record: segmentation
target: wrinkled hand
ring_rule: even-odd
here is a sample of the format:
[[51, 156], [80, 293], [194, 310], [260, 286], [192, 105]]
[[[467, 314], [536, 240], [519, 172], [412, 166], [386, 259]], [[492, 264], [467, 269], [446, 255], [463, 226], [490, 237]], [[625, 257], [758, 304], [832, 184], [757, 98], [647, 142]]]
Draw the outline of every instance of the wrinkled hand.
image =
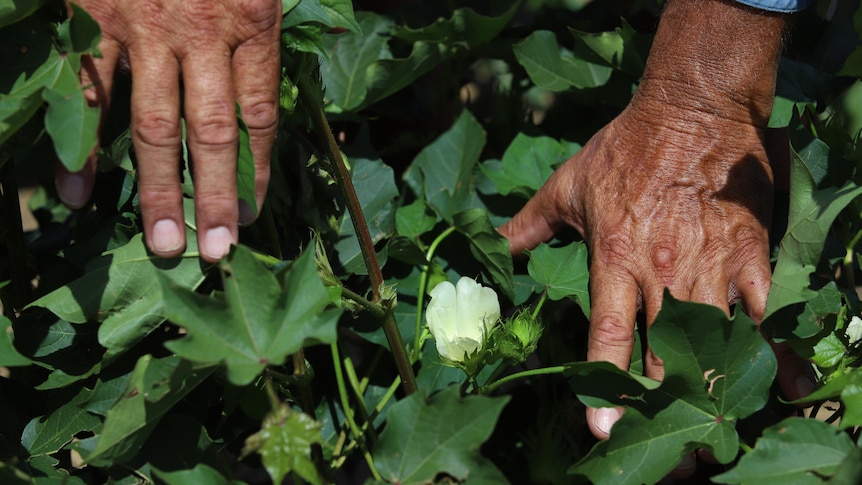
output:
[[[509, 238], [513, 255], [549, 239], [563, 224], [576, 228], [588, 243], [592, 260], [590, 269], [591, 309], [588, 361], [608, 361], [627, 370], [633, 350], [636, 312], [642, 308], [649, 326], [660, 309], [665, 287], [675, 298], [711, 304], [729, 312], [729, 306], [739, 300], [756, 322], [763, 316], [770, 280], [768, 229], [772, 203], [772, 174], [763, 144], [763, 132], [771, 107], [781, 28], [780, 18], [754, 18], [759, 33], [773, 31], [772, 48], [760, 49], [765, 43], [753, 44], [734, 32], [753, 11], [728, 2], [709, 0], [668, 2], [643, 79], [629, 107], [588, 142], [581, 151], [563, 165], [515, 217], [500, 229]], [[789, 398], [803, 397], [806, 391], [797, 382], [807, 365], [787, 348], [776, 348], [781, 362], [779, 380]], [[622, 410], [611, 408], [587, 410], [587, 421], [595, 437], [605, 439]], [[662, 379], [662, 363], [650, 350], [643, 358], [647, 376]], [[703, 32], [717, 32], [718, 39], [703, 39]], [[735, 46], [744, 52], [733, 57]]]
[[[85, 59], [81, 73], [82, 86], [93, 86], [85, 92], [89, 103], [103, 106], [103, 119], [109, 105], [114, 71], [121, 56], [127, 56], [132, 71], [131, 130], [138, 162], [139, 194], [147, 245], [157, 255], [167, 257], [178, 255], [186, 248], [178, 164], [181, 156], [181, 116], [185, 116], [189, 149], [194, 160], [196, 220], [200, 253], [206, 261], [218, 261], [237, 240], [238, 222], [249, 223], [255, 218], [246, 204], [238, 202], [235, 176], [238, 142], [235, 102], [239, 103], [249, 131], [256, 168], [255, 190], [258, 207], [262, 205], [269, 177], [269, 158], [277, 127], [280, 15], [282, 6], [278, 0], [80, 0], [76, 2], [96, 19], [102, 30], [101, 59]], [[84, 207], [91, 194], [96, 163], [94, 155], [82, 171], [72, 174], [58, 167], [56, 183], [61, 199], [72, 208]]]

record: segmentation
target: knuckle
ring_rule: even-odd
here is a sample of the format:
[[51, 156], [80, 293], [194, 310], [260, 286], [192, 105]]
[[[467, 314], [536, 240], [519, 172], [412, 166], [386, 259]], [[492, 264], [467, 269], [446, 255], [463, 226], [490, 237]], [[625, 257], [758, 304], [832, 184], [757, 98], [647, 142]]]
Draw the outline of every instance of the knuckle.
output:
[[242, 113], [243, 119], [249, 128], [249, 130], [260, 131], [269, 134], [275, 131], [278, 121], [278, 105], [275, 99], [268, 95], [262, 95], [248, 100], [247, 104], [243, 104]]
[[237, 124], [235, 116], [222, 112], [217, 113], [204, 113], [197, 122], [189, 124], [188, 128], [190, 137], [197, 145], [212, 147], [217, 149], [235, 146], [239, 137]]
[[175, 146], [179, 144], [181, 140], [181, 131], [179, 118], [165, 111], [146, 111], [135, 116], [133, 123], [133, 131], [137, 139], [144, 144], [156, 147], [164, 147]]
[[590, 323], [589, 338], [590, 342], [609, 347], [614, 347], [631, 346], [634, 341], [633, 333], [634, 331], [634, 322], [625, 321], [620, 314], [607, 314], [596, 318]]
[[594, 237], [594, 244], [595, 258], [604, 264], [613, 266], [629, 259], [635, 252], [635, 248], [629, 235], [615, 230], [600, 236], [597, 233]]
[[675, 267], [680, 254], [681, 250], [678, 240], [667, 237], [660, 237], [652, 244], [649, 250], [650, 254], [650, 260], [653, 266], [657, 271], [662, 272], [673, 271]]

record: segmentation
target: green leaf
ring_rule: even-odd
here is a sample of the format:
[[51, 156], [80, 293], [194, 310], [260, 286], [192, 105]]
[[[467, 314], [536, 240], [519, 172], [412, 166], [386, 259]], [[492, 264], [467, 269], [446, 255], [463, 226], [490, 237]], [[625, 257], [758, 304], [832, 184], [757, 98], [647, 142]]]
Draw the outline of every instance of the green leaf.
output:
[[566, 147], [552, 138], [545, 136], [530, 136], [520, 132], [507, 148], [500, 163], [494, 160], [486, 161], [480, 166], [482, 170], [494, 183], [501, 195], [513, 194], [528, 199], [542, 186], [552, 174], [555, 168], [565, 161], [566, 157], [572, 155], [566, 152]]
[[862, 368], [856, 367], [827, 381], [823, 386], [804, 398], [793, 403], [811, 402], [840, 398], [844, 406], [844, 412], [838, 426], [843, 429], [849, 427], [862, 426]]
[[97, 431], [101, 423], [100, 419], [77, 406], [88, 397], [90, 391], [85, 389], [77, 396], [47, 416], [32, 419], [27, 425], [22, 433], [21, 442], [31, 456], [47, 455], [56, 452], [72, 440], [75, 435], [81, 432], [90, 432]]
[[12, 324], [10, 320], [4, 316], [0, 314], [0, 367], [5, 367], [28, 366], [33, 362], [30, 359], [20, 354], [14, 345], [14, 334], [12, 330]]
[[581, 242], [574, 242], [564, 247], [554, 248], [544, 243], [529, 252], [530, 258], [528, 265], [528, 271], [534, 280], [547, 288], [549, 298], [553, 300], [560, 300], [564, 298], [571, 298], [580, 305], [586, 317], [590, 317], [588, 251], [586, 245]]
[[[37, 456], [29, 459], [18, 467], [27, 471], [28, 476], [26, 480], [22, 482], [12, 482], [13, 484], [22, 483], [28, 485], [52, 485], [56, 484], [67, 485], [85, 485], [86, 482], [79, 477], [70, 475], [68, 471], [58, 467], [60, 461], [50, 456]], [[2, 462], [0, 462], [0, 478], [7, 479], [2, 473]]]
[[204, 464], [197, 464], [194, 468], [187, 470], [182, 470], [169, 472], [163, 471], [153, 468], [154, 474], [168, 485], [206, 484], [209, 485], [245, 485], [245, 482], [234, 480], [229, 480], [214, 469]]
[[72, 16], [58, 27], [58, 37], [63, 48], [67, 51], [82, 54], [89, 54], [101, 56], [101, 54], [98, 50], [98, 45], [101, 39], [101, 30], [98, 23], [83, 9], [74, 3], [70, 2], [69, 4], [72, 10]]
[[0, 28], [13, 24], [31, 15], [48, 1], [46, 0], [0, 0]]
[[509, 0], [507, 9], [497, 16], [487, 16], [476, 13], [472, 8], [460, 8], [454, 11], [450, 18], [440, 18], [430, 25], [420, 28], [399, 28], [394, 31], [394, 36], [409, 42], [425, 42], [433, 44], [444, 43], [469, 49], [477, 47], [489, 42], [502, 31], [514, 15], [521, 2]]
[[815, 484], [823, 483], [823, 478], [832, 476], [850, 451], [854, 449], [854, 445], [849, 436], [826, 423], [814, 419], [796, 418], [789, 418], [771, 427], [767, 428], [757, 442], [753, 451], [742, 456], [737, 466], [729, 471], [711, 478], [713, 482], [730, 484], [747, 483], [756, 483], [760, 485]]
[[257, 205], [255, 191], [255, 165], [254, 156], [251, 150], [250, 141], [250, 136], [248, 126], [242, 118], [241, 109], [237, 102], [236, 107], [239, 132], [239, 141], [237, 165], [236, 169], [237, 185], [237, 195], [239, 199], [245, 201], [257, 216], [259, 209]]
[[739, 443], [733, 422], [750, 415], [766, 404], [770, 385], [776, 373], [777, 363], [772, 351], [751, 320], [740, 311], [730, 321], [720, 309], [706, 305], [675, 300], [666, 290], [663, 306], [649, 332], [650, 346], [665, 365], [665, 378], [657, 389], [649, 390], [634, 378], [623, 396], [617, 386], [589, 386], [583, 377], [573, 382], [578, 394], [603, 400], [608, 404], [630, 406], [612, 429], [610, 439], [597, 444], [586, 457], [571, 468], [570, 472], [588, 477], [594, 483], [654, 483], [671, 471], [685, 454], [697, 448], [709, 449], [720, 463], [728, 463], [736, 457]]
[[357, 31], [324, 38], [324, 45], [329, 55], [329, 59], [321, 59], [321, 73], [326, 89], [326, 97], [340, 108], [348, 111], [359, 107], [365, 99], [368, 91], [367, 72], [372, 64], [379, 59], [392, 58], [387, 45], [388, 38], [394, 23], [386, 18], [369, 12], [358, 12], [357, 17], [358, 27]]
[[638, 77], [642, 76], [650, 46], [650, 39], [646, 36], [637, 33], [623, 18], [622, 25], [612, 32], [592, 33], [581, 32], [574, 29], [569, 29], [576, 41], [576, 48], [583, 45], [592, 56], [588, 57], [585, 52], [581, 54], [584, 59], [618, 69], [631, 75]]
[[283, 7], [292, 7], [283, 9], [288, 13], [282, 18], [282, 30], [298, 25], [310, 23], [322, 25], [328, 29], [341, 27], [357, 33], [362, 32], [362, 28], [355, 20], [352, 0], [302, 0], [295, 5], [295, 1], [287, 3], [283, 0]]
[[833, 485], [856, 485], [862, 481], [862, 448], [857, 448], [852, 449], [847, 455], [841, 464], [837, 467], [833, 476], [826, 482]]
[[[382, 162], [378, 156], [363, 150], [350, 158], [352, 167], [351, 178], [368, 225], [368, 229], [373, 243], [377, 244], [395, 233], [395, 199], [399, 196], [395, 182], [393, 169]], [[367, 274], [358, 239], [350, 216], [345, 209], [340, 221], [339, 234], [340, 239], [335, 245], [341, 263], [348, 272], [356, 274]], [[348, 154], [353, 153], [348, 149]]]
[[510, 300], [514, 298], [514, 270], [508, 240], [498, 232], [489, 219], [487, 211], [483, 209], [470, 209], [454, 214], [453, 221], [455, 226], [459, 232], [466, 236], [470, 244], [470, 251], [474, 258], [483, 265], [492, 279]]
[[133, 458], [165, 414], [194, 389], [214, 371], [214, 367], [207, 367], [190, 363], [175, 356], [158, 359], [146, 355], [138, 360], [122, 398], [109, 409], [100, 433], [92, 439], [97, 441], [91, 451], [85, 442], [78, 442], [74, 448], [80, 452], [87, 463], [96, 466], [109, 466], [121, 464]]
[[74, 172], [82, 169], [91, 153], [98, 143], [97, 135], [100, 113], [99, 107], [90, 107], [84, 97], [83, 91], [77, 91], [70, 93], [59, 92], [52, 89], [47, 89], [41, 94], [49, 106], [45, 115], [45, 129], [52, 138], [56, 152], [64, 166], [69, 170]]
[[475, 193], [473, 173], [486, 139], [485, 133], [480, 124], [468, 110], [464, 110], [451, 128], [421, 151], [414, 160], [413, 168], [420, 171], [424, 179], [424, 193], [428, 205], [447, 221], [451, 221], [455, 213], [471, 208], [484, 206]]
[[410, 238], [416, 238], [432, 230], [436, 224], [437, 218], [434, 213], [430, 211], [424, 200], [418, 199], [410, 204], [398, 207], [396, 211], [396, 230], [397, 234]]
[[267, 365], [281, 365], [289, 355], [308, 345], [319, 343], [333, 343], [336, 338], [336, 324], [341, 311], [336, 309], [326, 309], [329, 304], [329, 294], [317, 274], [312, 251], [307, 251], [297, 259], [287, 273], [284, 288], [280, 286], [273, 273], [256, 260], [250, 250], [239, 246], [230, 257], [220, 263], [220, 267], [224, 289], [224, 297], [203, 297], [163, 279], [163, 292], [168, 319], [188, 329], [187, 337], [165, 343], [166, 347], [178, 355], [195, 362], [208, 363], [220, 362], [227, 366], [227, 377], [233, 384], [244, 385], [253, 381]]
[[552, 91], [565, 91], [571, 88], [581, 89], [602, 86], [609, 80], [613, 68], [592, 63], [576, 57], [569, 51], [560, 47], [554, 33], [546, 30], [539, 30], [531, 34], [519, 44], [514, 45], [513, 51], [517, 60], [526, 70], [531, 80], [540, 88]]
[[839, 76], [850, 76], [860, 78], [862, 78], [862, 53], [862, 47], [857, 47], [847, 58], [843, 66], [836, 74]]
[[479, 455], [480, 445], [489, 437], [502, 410], [508, 401], [508, 397], [492, 398], [477, 396], [459, 397], [457, 386], [451, 386], [426, 401], [421, 391], [392, 405], [388, 413], [388, 423], [373, 451], [374, 463], [382, 476], [392, 482], [404, 484], [432, 483], [438, 474], [444, 473], [459, 481], [495, 483], [505, 483], [506, 479], [493, 464]]
[[311, 456], [311, 445], [322, 443], [321, 424], [306, 414], [292, 410], [289, 406], [282, 404], [279, 408], [264, 419], [261, 431], [247, 438], [244, 454], [254, 450], [260, 454], [266, 469], [274, 483], [282, 483], [286, 475], [294, 473], [303, 479], [315, 485], [323, 484]]
[[821, 368], [830, 368], [838, 365], [844, 357], [847, 350], [841, 340], [834, 332], [830, 332], [816, 343], [813, 348], [815, 354], [811, 359], [815, 364]]
[[[848, 181], [842, 188], [829, 187], [819, 190], [815, 190], [815, 182], [808, 165], [814, 164], [814, 160], [804, 161], [795, 151], [792, 155], [791, 174], [791, 194], [788, 229], [781, 241], [778, 259], [772, 278], [772, 282], [766, 306], [765, 319], [781, 308], [797, 303], [805, 302], [815, 297], [817, 293], [810, 288], [810, 277], [816, 268], [823, 248], [826, 236], [835, 218], [846, 206], [862, 193], [862, 187]], [[764, 331], [770, 332], [774, 323], [765, 321]], [[823, 156], [814, 152], [808, 152], [812, 156]]]
[[[124, 246], [107, 252], [89, 263], [83, 276], [37, 300], [30, 305], [46, 308], [63, 319], [76, 323], [97, 320], [102, 322], [99, 332], [99, 343], [108, 349], [108, 357], [119, 355], [157, 328], [165, 319], [166, 311], [158, 278], [166, 278], [179, 287], [193, 290], [205, 279], [197, 254], [189, 251], [181, 257], [167, 260], [148, 253], [141, 234], [137, 234]], [[196, 248], [196, 239], [192, 231], [187, 231], [188, 248]]]

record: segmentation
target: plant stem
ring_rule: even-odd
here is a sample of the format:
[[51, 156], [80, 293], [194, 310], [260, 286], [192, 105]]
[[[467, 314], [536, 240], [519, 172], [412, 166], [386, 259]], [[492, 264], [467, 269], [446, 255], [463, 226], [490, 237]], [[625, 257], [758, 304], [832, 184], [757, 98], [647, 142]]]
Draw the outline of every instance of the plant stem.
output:
[[[351, 407], [349, 406], [347, 390], [345, 385], [343, 372], [337, 342], [330, 345], [336, 377], [340, 400], [348, 426], [357, 442], [361, 443], [363, 434], [361, 434], [357, 425], [356, 425]], [[370, 454], [365, 446], [361, 446], [366, 461], [375, 480], [382, 481], [382, 479], [377, 471], [372, 458]]]
[[277, 412], [277, 411], [281, 404], [281, 402], [278, 397], [268, 370], [265, 369], [263, 373], [265, 388], [267, 395], [269, 399], [271, 408], [273, 412]]
[[536, 320], [545, 302], [547, 301], [548, 293], [547, 289], [545, 289], [531, 316], [532, 316], [532, 320]]
[[564, 372], [569, 367], [564, 365], [562, 366], [556, 366], [545, 368], [536, 369], [519, 372], [502, 378], [490, 384], [483, 386], [479, 391], [480, 394], [489, 394], [502, 385], [509, 382], [520, 378], [541, 375], [559, 374]]
[[[347, 356], [343, 361], [345, 371], [358, 405], [358, 410], [362, 418], [365, 423], [370, 423], [368, 410], [364, 398], [362, 390], [351, 359]], [[364, 432], [367, 428], [368, 436], [368, 442], [372, 444], [377, 440], [376, 430], [371, 426], [363, 427]]]
[[[307, 72], [300, 74], [297, 84], [300, 97], [324, 146], [325, 152], [333, 168], [333, 174], [343, 194], [359, 243], [364, 262], [371, 282], [373, 296], [372, 303], [378, 303], [381, 299], [381, 289], [385, 283], [369, 232], [367, 223], [349, 173], [327, 120], [319, 99], [315, 98], [315, 91], [310, 84]], [[391, 310], [387, 308], [383, 323], [384, 332], [403, 383], [405, 393], [409, 395], [417, 390], [416, 380], [404, 344], [401, 334]]]
[[417, 304], [415, 330], [414, 342], [411, 359], [412, 362], [419, 360], [421, 340], [421, 329], [424, 301], [427, 289], [428, 277], [429, 270], [436, 250], [443, 240], [456, 230], [456, 226], [452, 226], [444, 231], [434, 239], [425, 255], [426, 263], [422, 268], [420, 279], [419, 290], [417, 298]]
[[368, 310], [377, 318], [383, 318], [385, 311], [380, 303], [373, 303], [361, 295], [343, 286], [341, 288], [342, 297], [350, 300]]
[[740, 441], [739, 444], [740, 449], [746, 454], [752, 452], [753, 450], [750, 446], [743, 441]]

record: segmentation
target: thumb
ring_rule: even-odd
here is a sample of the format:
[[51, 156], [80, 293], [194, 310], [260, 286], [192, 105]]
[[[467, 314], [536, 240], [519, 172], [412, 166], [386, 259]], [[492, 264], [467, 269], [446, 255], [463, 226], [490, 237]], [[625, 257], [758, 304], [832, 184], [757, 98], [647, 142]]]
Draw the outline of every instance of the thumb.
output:
[[561, 178], [557, 172], [546, 183], [511, 220], [507, 222], [499, 228], [499, 232], [509, 240], [511, 255], [521, 255], [525, 249], [531, 249], [552, 238], [568, 218], [562, 212], [561, 207], [567, 206], [559, 196], [562, 195], [558, 189]]

